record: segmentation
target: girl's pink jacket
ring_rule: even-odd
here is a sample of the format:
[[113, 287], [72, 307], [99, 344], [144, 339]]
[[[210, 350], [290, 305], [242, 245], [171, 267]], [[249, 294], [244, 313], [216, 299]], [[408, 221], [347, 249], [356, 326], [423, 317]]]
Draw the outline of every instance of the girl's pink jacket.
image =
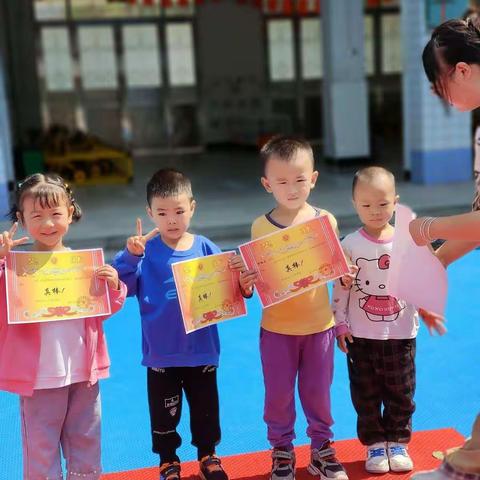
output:
[[[0, 389], [25, 396], [32, 396], [37, 375], [40, 353], [40, 329], [37, 323], [13, 325], [7, 324], [7, 311], [5, 278], [3, 261], [0, 265]], [[108, 316], [85, 318], [86, 336], [85, 340], [88, 353], [88, 361], [90, 376], [89, 381], [92, 385], [99, 379], [108, 377], [110, 362], [102, 324]], [[120, 281], [120, 290], [109, 289], [112, 315], [120, 310], [124, 303], [127, 291], [125, 284]]]

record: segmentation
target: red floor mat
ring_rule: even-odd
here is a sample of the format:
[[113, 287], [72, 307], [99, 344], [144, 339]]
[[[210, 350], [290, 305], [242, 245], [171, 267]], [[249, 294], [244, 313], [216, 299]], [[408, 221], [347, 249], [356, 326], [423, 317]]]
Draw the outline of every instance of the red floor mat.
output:
[[[415, 465], [415, 471], [434, 468], [441, 462], [432, 455], [433, 451], [442, 451], [463, 444], [463, 437], [453, 429], [442, 429], [414, 433], [409, 449]], [[230, 456], [222, 458], [222, 462], [231, 480], [265, 480], [268, 476], [271, 464], [269, 451]], [[364, 464], [365, 448], [356, 440], [335, 441], [337, 457], [342, 461], [349, 475], [349, 480], [365, 480], [371, 478], [380, 478], [384, 480], [407, 480], [411, 474], [396, 474], [376, 475], [370, 474], [364, 470]], [[115, 473], [104, 474], [101, 480], [158, 480], [158, 468], [148, 468], [144, 469]], [[308, 480], [314, 478], [307, 472], [306, 467], [309, 461], [309, 446], [296, 447], [297, 461], [296, 480]], [[198, 462], [187, 462], [182, 465], [182, 479], [196, 480], [198, 476]]]

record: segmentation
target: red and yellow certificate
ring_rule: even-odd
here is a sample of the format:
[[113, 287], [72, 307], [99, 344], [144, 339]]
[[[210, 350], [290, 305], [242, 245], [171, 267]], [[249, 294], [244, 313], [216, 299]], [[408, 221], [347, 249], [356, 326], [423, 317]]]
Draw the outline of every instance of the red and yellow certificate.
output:
[[239, 272], [230, 270], [229, 260], [236, 252], [226, 252], [219, 254], [211, 255], [172, 264], [173, 272], [186, 333], [190, 333], [205, 327], [227, 320], [246, 315], [246, 305], [239, 288]]
[[43, 322], [107, 315], [111, 313], [110, 304], [106, 282], [95, 277], [93, 272], [104, 263], [103, 251], [99, 249], [89, 250], [70, 250], [54, 252], [10, 252], [6, 258], [6, 279], [8, 324]]
[[349, 272], [349, 268], [338, 238], [333, 229], [327, 216], [320, 216], [311, 220], [262, 237], [244, 244], [239, 247], [241, 254], [248, 269], [257, 271], [259, 279], [256, 284], [257, 290], [262, 304], [265, 308], [303, 293]]

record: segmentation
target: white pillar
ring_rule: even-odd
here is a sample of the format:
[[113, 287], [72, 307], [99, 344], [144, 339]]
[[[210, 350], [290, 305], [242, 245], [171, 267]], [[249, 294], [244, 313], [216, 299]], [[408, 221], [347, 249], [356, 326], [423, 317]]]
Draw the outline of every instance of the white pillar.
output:
[[[427, 25], [427, 9], [425, 3], [417, 0], [402, 0], [401, 9], [403, 65], [403, 124], [404, 146], [404, 168], [411, 173], [412, 181], [416, 183], [433, 184], [466, 181], [472, 177], [472, 138], [471, 115], [467, 113], [461, 113], [448, 106], [432, 93], [423, 68], [421, 57], [423, 50], [431, 35], [431, 30]], [[439, 3], [431, 2], [431, 8], [440, 8]]]
[[364, 65], [364, 0], [322, 0], [323, 50], [324, 77], [323, 82], [323, 118], [325, 149], [325, 156], [335, 160], [366, 157], [370, 156], [369, 139], [368, 98], [368, 89], [366, 81]]

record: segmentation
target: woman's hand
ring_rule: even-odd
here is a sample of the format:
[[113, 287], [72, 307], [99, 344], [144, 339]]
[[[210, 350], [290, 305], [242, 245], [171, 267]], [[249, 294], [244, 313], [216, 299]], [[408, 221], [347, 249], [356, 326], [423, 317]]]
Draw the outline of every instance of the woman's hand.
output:
[[413, 240], [417, 246], [424, 246], [429, 243], [421, 230], [423, 224], [426, 218], [417, 218], [410, 222], [409, 227], [410, 234]]

